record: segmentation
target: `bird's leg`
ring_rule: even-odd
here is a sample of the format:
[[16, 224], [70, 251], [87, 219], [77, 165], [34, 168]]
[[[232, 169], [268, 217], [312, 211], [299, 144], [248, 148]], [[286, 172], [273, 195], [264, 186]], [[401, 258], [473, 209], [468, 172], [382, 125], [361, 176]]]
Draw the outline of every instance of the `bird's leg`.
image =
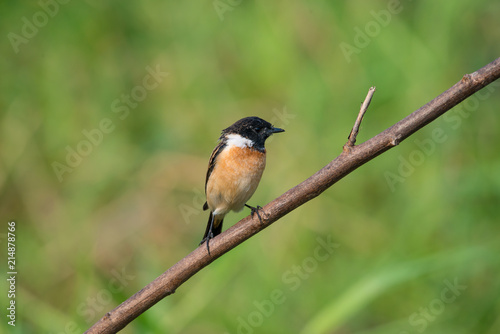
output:
[[211, 215], [211, 220], [210, 224], [209, 231], [206, 238], [206, 245], [209, 256], [211, 256], [209, 246], [209, 240], [213, 238], [213, 234], [212, 230], [214, 222], [214, 220], [215, 220], [213, 215]]
[[209, 246], [209, 242], [212, 237], [213, 239], [213, 234], [211, 233], [207, 236], [206, 241], [206, 245], [209, 257], [210, 255], [211, 257]]
[[259, 209], [260, 211], [262, 208], [262, 207], [258, 205], [257, 207], [253, 207], [247, 204], [245, 204], [245, 206], [251, 209], [251, 215], [253, 219], [254, 212], [256, 215], [257, 213], [257, 215], [259, 219], [260, 223], [262, 223], [262, 219], [259, 213]]

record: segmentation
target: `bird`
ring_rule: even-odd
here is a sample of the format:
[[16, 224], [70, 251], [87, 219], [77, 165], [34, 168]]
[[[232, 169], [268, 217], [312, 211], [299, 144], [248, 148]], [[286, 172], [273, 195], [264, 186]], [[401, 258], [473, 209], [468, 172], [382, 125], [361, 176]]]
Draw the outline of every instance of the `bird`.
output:
[[284, 129], [275, 127], [270, 123], [256, 116], [241, 118], [230, 126], [222, 130], [218, 143], [211, 154], [206, 175], [205, 187], [206, 201], [203, 206], [203, 210], [210, 210], [208, 222], [201, 245], [206, 242], [207, 251], [210, 256], [209, 240], [221, 233], [224, 217], [229, 211], [240, 212], [245, 206], [251, 209], [252, 216], [256, 212], [260, 220], [259, 210], [261, 206], [253, 207], [246, 203], [253, 195], [261, 179], [266, 163], [266, 155], [265, 142], [272, 134], [284, 132]]

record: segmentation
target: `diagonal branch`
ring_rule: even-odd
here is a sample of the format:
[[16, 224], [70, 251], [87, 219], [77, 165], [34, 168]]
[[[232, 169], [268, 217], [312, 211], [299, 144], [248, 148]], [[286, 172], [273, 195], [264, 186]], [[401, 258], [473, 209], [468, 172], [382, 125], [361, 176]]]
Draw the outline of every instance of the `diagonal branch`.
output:
[[[211, 256], [209, 256], [205, 246], [200, 246], [158, 277], [152, 282], [107, 314], [91, 327], [86, 333], [115, 333], [124, 327], [134, 319], [165, 297], [175, 292], [177, 288], [203, 268], [218, 258], [293, 210], [319, 195], [324, 191], [357, 168], [396, 145], [468, 97], [500, 77], [500, 57], [486, 66], [471, 74], [467, 74], [457, 83], [446, 91], [399, 122], [362, 144], [354, 146], [355, 140], [361, 120], [369, 102], [365, 100], [366, 108], [362, 108], [348, 141], [343, 152], [327, 165], [310, 177], [263, 207], [262, 223], [248, 216], [211, 241]], [[369, 92], [366, 100], [371, 100], [374, 91]]]

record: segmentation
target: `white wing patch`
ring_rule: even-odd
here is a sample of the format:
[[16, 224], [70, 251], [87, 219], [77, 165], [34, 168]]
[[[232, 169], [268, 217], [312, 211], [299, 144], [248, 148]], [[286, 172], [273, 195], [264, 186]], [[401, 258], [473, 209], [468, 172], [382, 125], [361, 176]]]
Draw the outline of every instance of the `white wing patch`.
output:
[[246, 147], [250, 147], [253, 146], [253, 141], [247, 138], [245, 138], [238, 134], [230, 134], [225, 137], [227, 138], [226, 145], [229, 146], [234, 146], [242, 148]]

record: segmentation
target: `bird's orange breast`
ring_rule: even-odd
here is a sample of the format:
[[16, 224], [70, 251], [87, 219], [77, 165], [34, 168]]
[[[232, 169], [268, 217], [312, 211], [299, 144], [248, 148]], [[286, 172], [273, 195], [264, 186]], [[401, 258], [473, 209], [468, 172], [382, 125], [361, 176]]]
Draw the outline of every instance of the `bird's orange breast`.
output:
[[229, 211], [240, 211], [254, 193], [259, 183], [265, 167], [266, 161], [266, 154], [262, 152], [246, 147], [230, 146], [224, 149], [216, 159], [215, 166], [208, 180], [206, 190], [208, 207], [216, 214], [225, 214]]

